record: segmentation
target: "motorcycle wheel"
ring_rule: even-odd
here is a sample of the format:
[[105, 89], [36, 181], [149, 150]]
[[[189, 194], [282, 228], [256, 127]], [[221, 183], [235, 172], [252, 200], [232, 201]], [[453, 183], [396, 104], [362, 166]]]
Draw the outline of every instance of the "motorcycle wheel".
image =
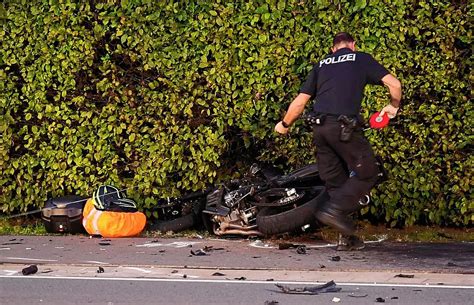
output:
[[175, 232], [177, 232], [185, 230], [190, 228], [194, 226], [195, 222], [194, 216], [192, 213], [175, 219], [164, 221], [158, 221], [150, 226], [150, 230], [155, 231], [159, 231], [163, 233], [170, 231]]
[[318, 194], [311, 199], [305, 198], [301, 199], [302, 204], [295, 206], [293, 205], [285, 207], [287, 209], [275, 208], [264, 208], [257, 214], [256, 221], [259, 231], [266, 235], [271, 235], [294, 231], [302, 227], [315, 221], [314, 213], [323, 203], [329, 199], [324, 187], [321, 187]]

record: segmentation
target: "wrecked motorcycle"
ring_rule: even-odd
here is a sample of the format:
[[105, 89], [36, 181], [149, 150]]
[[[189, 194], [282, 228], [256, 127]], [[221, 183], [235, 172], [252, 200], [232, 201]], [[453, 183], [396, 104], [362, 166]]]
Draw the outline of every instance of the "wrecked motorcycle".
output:
[[149, 225], [149, 229], [164, 232], [172, 231], [173, 232], [177, 232], [202, 225], [201, 213], [205, 206], [206, 202], [206, 196], [209, 192], [209, 190], [190, 193], [178, 198], [168, 198], [159, 200], [153, 212], [156, 216], [157, 220], [153, 222]]
[[243, 178], [221, 186], [207, 195], [206, 204], [203, 214], [208, 230], [217, 235], [270, 235], [294, 231], [314, 222], [314, 211], [327, 200], [328, 196], [319, 175], [317, 164], [310, 164], [285, 175], [276, 174], [274, 170], [263, 169], [257, 165], [253, 165], [250, 170], [250, 174]]

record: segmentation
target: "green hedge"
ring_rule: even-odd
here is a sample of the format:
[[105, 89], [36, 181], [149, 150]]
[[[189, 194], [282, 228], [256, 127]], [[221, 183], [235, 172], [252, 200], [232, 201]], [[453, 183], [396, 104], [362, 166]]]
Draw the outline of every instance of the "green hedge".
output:
[[[391, 178], [374, 192], [374, 204], [361, 212], [364, 216], [393, 225], [414, 224], [470, 225], [474, 221], [472, 132], [473, 108], [471, 101], [472, 29], [468, 26], [474, 6], [466, 1], [347, 1], [343, 0], [235, 1], [87, 1], [55, 0], [43, 1], [9, 0], [0, 5], [0, 132], [0, 211], [11, 213], [41, 207], [48, 197], [70, 194], [89, 194], [100, 184], [111, 183], [123, 188], [147, 210], [153, 207], [157, 199], [203, 188], [238, 174], [256, 159], [294, 167], [314, 160], [310, 134], [298, 123], [289, 137], [276, 137], [272, 128], [295, 95], [313, 63], [328, 53], [333, 33], [344, 30], [353, 33], [361, 50], [371, 53], [403, 82], [404, 107], [390, 128], [380, 131], [368, 130], [367, 134], [378, 154], [383, 156]], [[369, 87], [364, 100], [364, 117], [380, 109], [388, 102], [387, 90], [381, 87]]]

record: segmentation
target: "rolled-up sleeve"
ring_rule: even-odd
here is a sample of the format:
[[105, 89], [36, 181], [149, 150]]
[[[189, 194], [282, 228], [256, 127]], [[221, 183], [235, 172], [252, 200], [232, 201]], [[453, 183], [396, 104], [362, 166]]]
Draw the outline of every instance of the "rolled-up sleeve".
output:
[[300, 89], [299, 93], [304, 93], [309, 95], [313, 98], [315, 97], [317, 89], [317, 84], [319, 68], [317, 65], [314, 65], [312, 70], [311, 71], [308, 75], [304, 83]]

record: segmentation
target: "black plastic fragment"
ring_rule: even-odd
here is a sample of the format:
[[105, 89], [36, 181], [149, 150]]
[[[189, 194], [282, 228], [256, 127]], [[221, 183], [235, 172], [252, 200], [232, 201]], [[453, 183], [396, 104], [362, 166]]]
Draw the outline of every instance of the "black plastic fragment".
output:
[[109, 242], [99, 242], [98, 244], [102, 246], [108, 246], [112, 244]]
[[340, 261], [341, 259], [341, 257], [339, 256], [333, 256], [332, 258], [331, 256], [331, 261]]
[[383, 298], [380, 297], [376, 298], [375, 302], [380, 302], [381, 303], [385, 302], [385, 299]]
[[98, 273], [104, 273], [105, 271], [103, 267], [99, 266], [97, 272]]
[[283, 250], [293, 248], [306, 247], [306, 246], [301, 244], [285, 243], [279, 243], [278, 248], [279, 250]]
[[225, 276], [225, 274], [218, 272], [216, 272], [211, 275], [213, 276]]
[[270, 301], [266, 300], [268, 301], [265, 301], [264, 305], [275, 305], [279, 304], [279, 302], [274, 300]]
[[412, 274], [397, 274], [399, 275], [395, 275], [395, 277], [406, 278], [414, 278], [414, 275]]
[[299, 254], [306, 254], [306, 252], [307, 250], [305, 245], [301, 245], [297, 247], [296, 252]]
[[395, 297], [391, 297], [391, 299], [396, 300], [394, 299], [399, 299], [396, 295]]
[[191, 250], [190, 253], [194, 256], [202, 256], [209, 255], [206, 252], [201, 249], [199, 249], [195, 251]]
[[242, 277], [244, 276], [237, 278], [233, 278], [236, 280], [246, 280], [246, 277]]
[[22, 270], [22, 274], [25, 275], [35, 274], [38, 270], [38, 267], [35, 265], [30, 265], [30, 266], [23, 269]]

